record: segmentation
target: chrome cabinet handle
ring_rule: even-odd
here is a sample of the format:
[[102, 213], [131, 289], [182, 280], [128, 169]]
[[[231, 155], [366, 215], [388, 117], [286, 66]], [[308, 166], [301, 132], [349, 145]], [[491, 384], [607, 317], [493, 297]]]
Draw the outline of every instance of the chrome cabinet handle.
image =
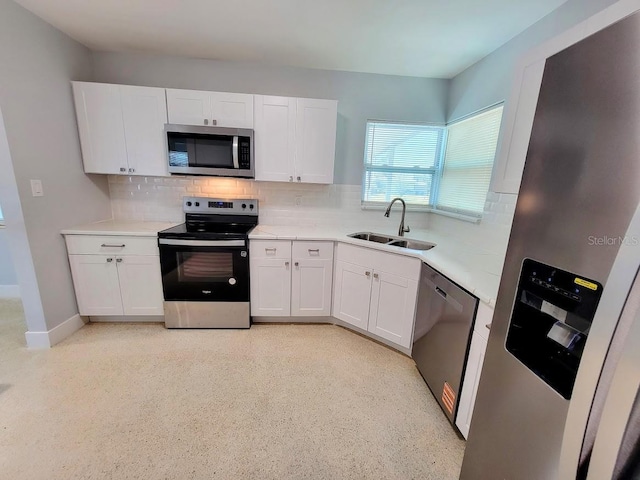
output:
[[111, 263], [113, 260], [113, 258], [107, 258], [106, 261], [107, 263]]
[[275, 252], [278, 250], [274, 247], [265, 247], [265, 251], [268, 252], [273, 251], [271, 252]]
[[313, 253], [319, 254], [319, 249], [308, 249], [308, 251], [310, 254]]
[[131, 173], [135, 172], [135, 169], [133, 168], [129, 168], [129, 173]]
[[366, 271], [365, 274], [368, 278], [371, 274], [371, 273], [370, 271]]
[[376, 279], [380, 278], [379, 277], [379, 274], [378, 273], [374, 273], [373, 277]]
[[287, 268], [290, 264], [291, 263], [287, 261], [286, 263], [285, 261], [285, 265]]
[[126, 168], [124, 167], [122, 167], [118, 170], [120, 170], [120, 172], [126, 172]]
[[101, 247], [104, 248], [123, 248], [127, 245], [123, 244], [101, 244]]
[[213, 126], [217, 125], [217, 121], [216, 119], [212, 119], [211, 125]]
[[122, 258], [117, 258], [116, 261], [117, 263], [121, 263], [123, 260]]
[[295, 262], [294, 264], [297, 268], [299, 266], [299, 262]]
[[293, 182], [293, 176], [289, 176], [289, 182]]
[[301, 177], [299, 176], [297, 176], [297, 181], [300, 182], [301, 182]]

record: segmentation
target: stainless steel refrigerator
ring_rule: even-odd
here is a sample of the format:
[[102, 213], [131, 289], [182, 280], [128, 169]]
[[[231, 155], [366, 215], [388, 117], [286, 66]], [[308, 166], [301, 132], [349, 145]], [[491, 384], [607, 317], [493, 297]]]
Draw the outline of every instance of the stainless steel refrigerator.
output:
[[487, 350], [461, 473], [461, 479], [563, 479], [638, 478], [640, 458], [640, 282], [638, 275], [640, 260], [640, 14], [632, 15], [547, 59]]

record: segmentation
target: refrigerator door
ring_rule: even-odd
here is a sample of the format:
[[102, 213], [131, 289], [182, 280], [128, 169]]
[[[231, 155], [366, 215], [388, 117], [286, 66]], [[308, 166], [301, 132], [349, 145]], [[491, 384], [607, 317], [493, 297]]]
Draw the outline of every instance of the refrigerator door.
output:
[[558, 478], [560, 454], [570, 401], [555, 390], [504, 348], [523, 263], [526, 257], [592, 280], [608, 288], [606, 282], [619, 249], [619, 238], [624, 236], [640, 199], [640, 90], [640, 57], [637, 53], [640, 36], [640, 17], [636, 14], [593, 35], [547, 60], [504, 267], [460, 479], [497, 478], [525, 480]]

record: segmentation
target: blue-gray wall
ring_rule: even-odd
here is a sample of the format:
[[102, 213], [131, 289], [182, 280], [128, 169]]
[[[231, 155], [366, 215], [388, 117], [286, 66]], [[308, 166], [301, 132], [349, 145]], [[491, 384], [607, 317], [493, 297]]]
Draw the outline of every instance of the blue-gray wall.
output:
[[614, 0], [570, 0], [498, 49], [451, 80], [448, 94], [447, 111], [447, 121], [451, 121], [488, 106], [507, 99], [511, 88], [515, 68], [520, 57], [534, 47], [556, 36], [614, 3]]
[[333, 99], [338, 100], [338, 127], [336, 151], [335, 183], [346, 184], [361, 184], [362, 176], [366, 119], [373, 119], [441, 123], [445, 122], [448, 80], [354, 73], [290, 67], [281, 67], [156, 55], [93, 52], [94, 81], [102, 82], [217, 91], [242, 92], [272, 95]]

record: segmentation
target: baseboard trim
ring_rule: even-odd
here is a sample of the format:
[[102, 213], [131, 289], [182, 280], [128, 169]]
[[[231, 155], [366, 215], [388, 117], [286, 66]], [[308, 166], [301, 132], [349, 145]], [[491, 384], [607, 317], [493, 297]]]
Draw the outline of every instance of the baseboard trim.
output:
[[0, 298], [18, 298], [20, 297], [20, 293], [19, 286], [17, 285], [0, 285]]
[[302, 316], [290, 316], [286, 317], [274, 316], [252, 316], [251, 319], [253, 323], [301, 323], [324, 324], [331, 324], [335, 323], [335, 319], [329, 316], [325, 317]]
[[27, 346], [28, 348], [35, 349], [50, 348], [70, 336], [85, 325], [84, 319], [78, 314], [76, 314], [50, 330], [39, 332], [33, 332], [29, 331], [25, 334]]

